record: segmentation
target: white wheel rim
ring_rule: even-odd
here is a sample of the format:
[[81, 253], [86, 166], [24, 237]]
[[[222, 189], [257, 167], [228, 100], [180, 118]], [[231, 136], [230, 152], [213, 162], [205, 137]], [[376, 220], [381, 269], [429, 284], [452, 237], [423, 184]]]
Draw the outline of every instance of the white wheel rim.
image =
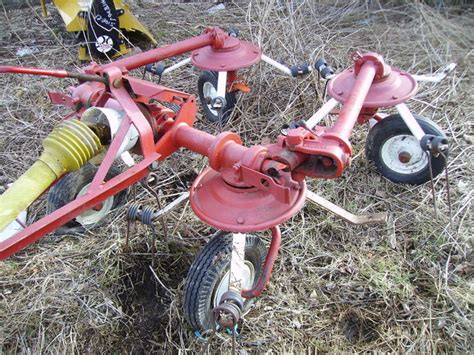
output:
[[[85, 227], [91, 226], [95, 224], [104, 218], [112, 209], [114, 201], [114, 195], [102, 202], [101, 208], [97, 210], [93, 209], [88, 210], [76, 217], [76, 221]], [[82, 188], [78, 194], [77, 197], [81, 196], [87, 193], [88, 188], [91, 184], [88, 184]]]
[[[209, 99], [211, 101], [215, 98], [217, 97], [217, 91], [213, 84], [209, 82], [205, 82], [203, 85], [203, 92], [205, 100]], [[217, 116], [218, 115], [218, 111], [213, 109], [211, 104], [210, 103], [206, 103], [207, 106], [210, 111], [213, 115]]]
[[381, 147], [381, 157], [384, 164], [393, 171], [400, 174], [415, 174], [425, 169], [428, 164], [428, 158], [421, 148], [417, 139], [411, 135], [397, 135], [386, 140]]
[[[214, 293], [213, 302], [213, 308], [217, 307], [220, 303], [221, 298], [224, 293], [228, 291], [229, 285], [230, 273], [230, 269], [220, 281]], [[244, 261], [243, 276], [243, 289], [251, 289], [253, 285], [255, 277], [255, 270], [253, 265], [250, 261], [246, 260]]]

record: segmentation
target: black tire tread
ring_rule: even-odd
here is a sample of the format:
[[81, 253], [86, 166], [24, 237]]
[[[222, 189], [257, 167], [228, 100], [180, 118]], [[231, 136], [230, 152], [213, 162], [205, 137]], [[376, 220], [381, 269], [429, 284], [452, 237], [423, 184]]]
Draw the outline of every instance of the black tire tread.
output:
[[[66, 174], [54, 185], [49, 190], [47, 196], [46, 213], [49, 214], [62, 207], [73, 200], [82, 188], [82, 187], [91, 182], [98, 168], [90, 163], [87, 163], [79, 170]], [[75, 220], [71, 220], [55, 231], [56, 234], [75, 233], [83, 232], [86, 229]], [[112, 209], [119, 207], [126, 203], [127, 188], [114, 196], [114, 201]], [[106, 176], [107, 180], [117, 176], [121, 171], [116, 167], [112, 166]], [[96, 226], [101, 224], [99, 221]]]
[[[412, 135], [402, 118], [399, 114], [394, 114], [384, 118], [371, 128], [368, 133], [365, 148], [366, 156], [369, 161], [373, 162], [376, 168], [381, 175], [395, 183], [404, 183], [414, 185], [422, 184], [430, 180], [429, 168], [413, 174], [400, 174], [390, 169], [383, 161], [381, 157], [381, 148], [384, 142], [395, 135], [402, 134]], [[425, 133], [446, 137], [442, 130], [437, 124], [430, 120], [418, 115], [413, 115]], [[431, 160], [433, 173], [434, 178], [442, 172], [446, 164], [445, 160], [441, 155], [437, 157], [431, 156]]]
[[[216, 116], [211, 113], [204, 100], [203, 86], [205, 82], [211, 82], [217, 88], [218, 73], [213, 71], [203, 71], [199, 77], [198, 82], [198, 92], [202, 109], [206, 118], [211, 122], [217, 122], [220, 120]], [[234, 92], [227, 92], [225, 96], [226, 104], [223, 111], [221, 118], [221, 122], [224, 123], [228, 120], [236, 104], [237, 100], [236, 93]]]
[[[193, 328], [203, 331], [209, 330], [208, 313], [209, 313], [208, 304], [209, 299], [204, 296], [213, 292], [212, 287], [220, 273], [224, 273], [223, 270], [228, 268], [232, 247], [232, 235], [222, 232], [220, 232], [211, 239], [195, 258], [189, 270], [186, 280], [184, 296], [184, 314], [186, 319]], [[256, 282], [262, 270], [264, 263], [266, 252], [266, 248], [260, 238], [253, 236], [246, 236], [246, 257], [249, 250], [254, 250], [256, 255], [259, 259], [256, 268], [255, 282]], [[251, 300], [246, 300], [244, 308], [244, 312], [251, 304]]]

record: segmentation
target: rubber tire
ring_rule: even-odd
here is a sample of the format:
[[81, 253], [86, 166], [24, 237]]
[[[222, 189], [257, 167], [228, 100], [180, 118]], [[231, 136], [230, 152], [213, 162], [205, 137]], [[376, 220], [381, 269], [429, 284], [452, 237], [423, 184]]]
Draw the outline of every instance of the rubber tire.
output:
[[[217, 72], [203, 71], [199, 77], [198, 82], [198, 92], [201, 106], [206, 118], [211, 122], [219, 122], [219, 115], [213, 114], [206, 103], [204, 92], [204, 84], [209, 81], [217, 91], [218, 74]], [[225, 123], [229, 118], [237, 101], [235, 92], [226, 92], [225, 98], [226, 102], [220, 121], [221, 123]]]
[[[88, 163], [77, 171], [66, 174], [55, 184], [48, 190], [47, 199], [46, 212], [49, 214], [62, 207], [76, 198], [77, 195], [83, 187], [92, 182], [94, 176], [98, 169], [99, 168], [89, 163]], [[80, 233], [88, 229], [101, 225], [106, 218], [105, 218], [91, 226], [84, 227], [74, 219], [68, 222], [54, 232], [57, 234]], [[112, 210], [117, 208], [125, 204], [128, 189], [125, 189], [114, 196]], [[106, 176], [107, 181], [121, 173], [120, 169], [112, 166]]]
[[[203, 332], [214, 329], [211, 320], [212, 303], [215, 291], [220, 281], [230, 268], [230, 264], [232, 247], [232, 234], [220, 232], [211, 239], [195, 258], [188, 272], [186, 279], [183, 305], [185, 318], [194, 330], [198, 330]], [[255, 269], [255, 274], [254, 287], [262, 272], [267, 250], [261, 239], [255, 236], [247, 235], [246, 238], [245, 255], [245, 259], [251, 262]], [[253, 299], [247, 299], [244, 303], [243, 314], [248, 311], [253, 302]]]
[[[398, 135], [413, 135], [399, 114], [394, 114], [384, 118], [373, 126], [370, 130], [367, 137], [365, 149], [368, 160], [373, 162], [379, 173], [388, 179], [396, 183], [402, 183], [414, 185], [422, 184], [430, 180], [429, 163], [420, 171], [410, 174], [402, 174], [391, 169], [383, 160], [381, 152], [383, 144], [389, 139]], [[417, 115], [413, 115], [425, 133], [437, 136], [446, 137], [444, 133], [440, 127], [430, 120]], [[445, 160], [440, 154], [438, 157], [430, 156], [431, 158], [433, 177], [439, 175], [443, 170], [446, 164]]]

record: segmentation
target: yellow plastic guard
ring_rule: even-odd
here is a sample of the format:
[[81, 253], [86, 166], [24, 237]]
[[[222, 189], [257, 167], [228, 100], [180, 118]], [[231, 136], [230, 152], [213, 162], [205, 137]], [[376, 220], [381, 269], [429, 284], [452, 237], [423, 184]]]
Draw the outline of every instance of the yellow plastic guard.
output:
[[50, 134], [43, 142], [44, 151], [38, 160], [0, 196], [0, 232], [4, 230], [16, 217], [22, 211], [23, 211], [43, 193], [53, 182], [67, 172], [76, 170], [83, 166], [86, 162], [101, 151], [102, 147], [99, 139], [93, 131], [85, 124], [77, 120], [68, 120], [63, 122], [53, 130]]

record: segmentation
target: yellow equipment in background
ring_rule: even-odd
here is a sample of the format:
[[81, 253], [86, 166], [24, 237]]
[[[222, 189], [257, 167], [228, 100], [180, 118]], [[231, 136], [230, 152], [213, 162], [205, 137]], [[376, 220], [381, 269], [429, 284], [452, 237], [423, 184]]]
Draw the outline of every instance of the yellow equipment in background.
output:
[[[58, 10], [65, 24], [67, 31], [77, 33], [84, 41], [79, 50], [79, 58], [82, 60], [89, 60], [93, 57], [104, 59], [109, 59], [129, 53], [131, 51], [132, 41], [140, 37], [156, 45], [157, 42], [149, 31], [139, 21], [130, 11], [128, 5], [124, 4], [122, 0], [53, 0], [53, 3]], [[44, 16], [47, 16], [45, 0], [41, 0], [41, 4]]]

